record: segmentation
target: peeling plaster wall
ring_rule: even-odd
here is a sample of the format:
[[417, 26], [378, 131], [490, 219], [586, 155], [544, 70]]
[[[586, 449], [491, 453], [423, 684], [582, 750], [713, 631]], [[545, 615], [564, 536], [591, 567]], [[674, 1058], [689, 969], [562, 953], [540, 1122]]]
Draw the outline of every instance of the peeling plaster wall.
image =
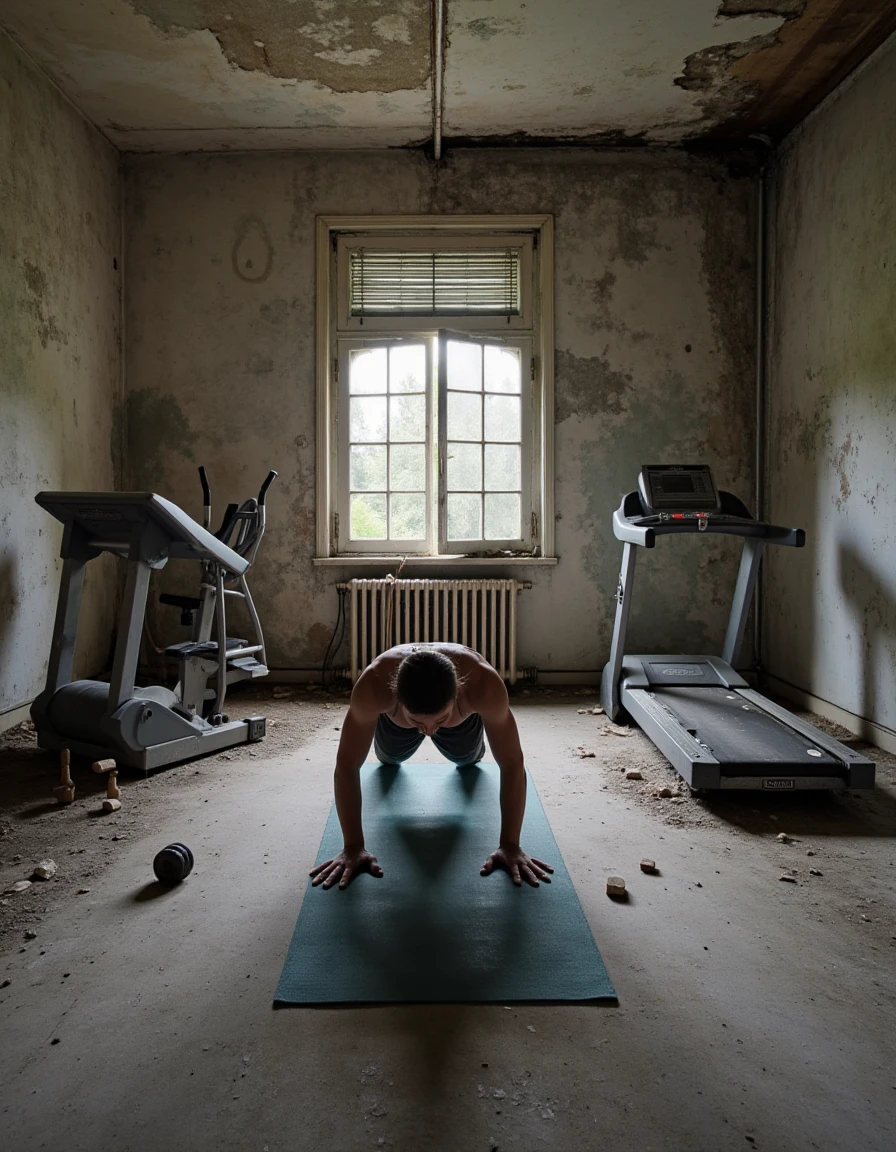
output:
[[768, 671], [799, 688], [887, 728], [896, 729], [896, 296], [896, 152], [893, 148], [893, 109], [896, 104], [896, 41], [889, 50], [787, 143], [777, 175], [775, 304], [770, 352], [769, 469], [770, 513], [776, 521], [804, 525], [809, 540], [803, 553], [771, 556], [767, 571], [766, 650]]
[[[116, 152], [83, 120], [0, 32], [0, 414], [0, 714], [29, 702], [42, 687], [49, 653], [60, 570], [61, 526], [33, 503], [36, 492], [47, 489], [108, 489], [116, 487], [116, 450], [119, 434], [119, 272], [113, 264], [120, 256], [119, 182]], [[100, 560], [88, 568], [75, 672], [90, 675], [105, 666], [114, 622], [115, 572], [111, 561]]]
[[[478, 572], [533, 580], [534, 588], [520, 596], [520, 663], [546, 670], [598, 670], [608, 653], [621, 548], [612, 535], [611, 514], [645, 462], [707, 460], [721, 483], [749, 500], [753, 482], [753, 181], [732, 177], [719, 160], [662, 154], [485, 151], [453, 152], [440, 168], [411, 153], [132, 157], [126, 160], [128, 485], [153, 488], [199, 516], [202, 507], [195, 467], [210, 468], [217, 521], [225, 503], [252, 494], [270, 466], [281, 474], [269, 497], [268, 530], [251, 581], [276, 667], [320, 666], [336, 617], [335, 583], [352, 572], [313, 567], [315, 507], [315, 215], [357, 213], [554, 213], [556, 230], [556, 494], [558, 567]], [[717, 539], [661, 544], [643, 561], [632, 623], [633, 645], [690, 652], [721, 647], [738, 549]], [[157, 639], [178, 636], [176, 614], [152, 620]], [[172, 563], [158, 583], [188, 589], [195, 576], [176, 574]], [[253, 275], [245, 276], [246, 252], [252, 256]]]

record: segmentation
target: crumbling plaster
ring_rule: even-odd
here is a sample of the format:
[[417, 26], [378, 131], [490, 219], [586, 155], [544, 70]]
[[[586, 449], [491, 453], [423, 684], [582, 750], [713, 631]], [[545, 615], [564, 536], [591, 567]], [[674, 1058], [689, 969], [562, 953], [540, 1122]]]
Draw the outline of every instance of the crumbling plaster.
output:
[[[130, 151], [248, 148], [369, 148], [426, 144], [432, 133], [432, 72], [430, 5], [406, 0], [248, 0], [240, 5], [221, 0], [44, 0], [37, 7], [26, 0], [6, 0], [2, 19], [83, 110], [119, 146]], [[689, 0], [663, 7], [650, 0], [561, 0], [549, 5], [511, 0], [451, 0], [446, 9], [444, 134], [456, 141], [639, 143], [672, 143], [700, 136], [748, 113], [760, 93], [779, 82], [778, 39], [786, 25], [801, 27], [804, 7], [830, 7], [830, 0], [755, 4]], [[799, 74], [814, 78], [813, 68], [804, 65]]]
[[806, 527], [808, 540], [803, 554], [769, 556], [766, 580], [766, 655], [770, 673], [858, 716], [896, 730], [896, 419], [896, 193], [896, 156], [892, 147], [892, 109], [896, 103], [896, 41], [861, 76], [788, 141], [781, 154], [775, 179], [776, 201], [774, 304], [770, 362], [769, 509], [774, 519]]
[[[0, 32], [0, 433], [0, 715], [29, 702], [42, 687], [50, 648], [61, 563], [58, 556], [62, 527], [35, 505], [38, 490], [109, 490], [120, 482], [120, 229], [118, 164], [114, 150], [60, 96]], [[105, 557], [88, 567], [76, 668], [82, 674], [94, 674], [106, 666], [115, 618], [117, 582], [113, 560]]]
[[[314, 231], [316, 214], [553, 212], [556, 223], [556, 499], [558, 567], [512, 571], [535, 585], [520, 598], [520, 663], [546, 670], [597, 670], [608, 652], [620, 548], [612, 536], [611, 513], [648, 460], [705, 459], [715, 467], [719, 483], [748, 497], [752, 490], [753, 333], [752, 178], [733, 176], [720, 161], [670, 154], [576, 152], [453, 152], [441, 167], [409, 153], [129, 158], [126, 164], [127, 302], [127, 485], [158, 490], [198, 516], [201, 506], [196, 466], [209, 467], [219, 515], [225, 502], [251, 495], [270, 466], [281, 474], [269, 497], [269, 528], [251, 580], [276, 667], [318, 667], [337, 616], [334, 583], [352, 572], [312, 567], [315, 543]], [[735, 571], [736, 549], [715, 540], [705, 547], [659, 548], [644, 565], [633, 622], [634, 642], [693, 651], [720, 645]], [[179, 635], [174, 614], [152, 622], [158, 636]], [[248, 275], [239, 255], [250, 242], [254, 253]], [[158, 586], [178, 578], [170, 564]]]

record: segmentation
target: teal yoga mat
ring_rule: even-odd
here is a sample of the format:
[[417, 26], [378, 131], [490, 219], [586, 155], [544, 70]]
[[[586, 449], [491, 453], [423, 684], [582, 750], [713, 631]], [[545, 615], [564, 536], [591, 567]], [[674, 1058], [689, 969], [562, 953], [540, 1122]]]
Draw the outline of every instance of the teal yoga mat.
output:
[[[616, 1000], [614, 991], [530, 777], [522, 840], [523, 850], [555, 867], [551, 885], [516, 888], [503, 870], [482, 878], [478, 870], [497, 845], [499, 825], [499, 769], [492, 763], [462, 768], [439, 764], [407, 764], [398, 769], [370, 763], [362, 768], [363, 808], [366, 844], [385, 871], [381, 879], [362, 874], [343, 890], [308, 885], [276, 993], [275, 1004], [555, 1001]], [[316, 861], [321, 863], [340, 852], [343, 840], [333, 806]]]

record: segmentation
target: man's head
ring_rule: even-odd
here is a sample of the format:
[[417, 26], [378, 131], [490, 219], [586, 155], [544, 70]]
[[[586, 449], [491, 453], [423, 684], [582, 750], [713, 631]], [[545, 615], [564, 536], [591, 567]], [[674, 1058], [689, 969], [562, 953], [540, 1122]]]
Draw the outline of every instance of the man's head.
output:
[[458, 681], [456, 669], [449, 657], [434, 649], [425, 646], [414, 649], [401, 660], [394, 677], [393, 685], [398, 701], [402, 706], [409, 721], [428, 734], [435, 730], [450, 719], [458, 691]]

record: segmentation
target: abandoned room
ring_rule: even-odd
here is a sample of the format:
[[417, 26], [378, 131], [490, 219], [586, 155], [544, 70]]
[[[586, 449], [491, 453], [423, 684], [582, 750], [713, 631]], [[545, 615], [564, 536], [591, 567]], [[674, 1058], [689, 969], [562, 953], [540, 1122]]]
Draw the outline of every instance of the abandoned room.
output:
[[0, 0], [0, 1142], [5, 1152], [185, 1149], [190, 1151], [679, 1152], [885, 1152], [896, 1138], [896, 4], [876, 0]]

